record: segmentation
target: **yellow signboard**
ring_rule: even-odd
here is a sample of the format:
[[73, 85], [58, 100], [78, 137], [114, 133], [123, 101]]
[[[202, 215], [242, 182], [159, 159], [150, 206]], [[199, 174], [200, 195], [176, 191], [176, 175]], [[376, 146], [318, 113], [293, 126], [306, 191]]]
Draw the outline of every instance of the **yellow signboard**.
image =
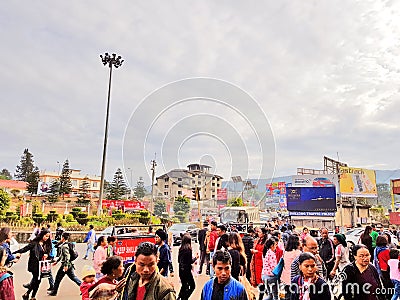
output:
[[340, 167], [340, 181], [339, 179], [340, 187], [340, 192], [342, 196], [357, 197], [377, 197], [376, 178], [375, 171], [366, 169], [359, 168], [345, 167]]

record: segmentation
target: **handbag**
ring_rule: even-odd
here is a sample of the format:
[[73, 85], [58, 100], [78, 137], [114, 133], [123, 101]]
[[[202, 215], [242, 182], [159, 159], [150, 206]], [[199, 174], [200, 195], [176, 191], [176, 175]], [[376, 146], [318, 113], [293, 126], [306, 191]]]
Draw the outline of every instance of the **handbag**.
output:
[[284, 266], [284, 262], [283, 258], [281, 258], [278, 263], [272, 271], [273, 275], [274, 274], [279, 280], [283, 271]]

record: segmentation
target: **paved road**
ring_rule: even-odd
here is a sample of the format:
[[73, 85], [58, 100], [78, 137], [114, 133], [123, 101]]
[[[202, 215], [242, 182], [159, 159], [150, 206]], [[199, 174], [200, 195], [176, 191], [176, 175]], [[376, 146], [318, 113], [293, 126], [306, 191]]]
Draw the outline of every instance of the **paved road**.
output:
[[[81, 299], [79, 289], [66, 275], [61, 284], [57, 297], [48, 296], [46, 291], [49, 286], [47, 279], [42, 280], [36, 299], [40, 300], [45, 299], [58, 299], [79, 300]], [[29, 254], [25, 252], [19, 262], [13, 265], [12, 270], [14, 273], [14, 282], [16, 299], [21, 299], [26, 290], [22, 286], [23, 283], [29, 283], [32, 274], [27, 271], [27, 263]], [[80, 276], [82, 268], [85, 264], [90, 264], [91, 261], [82, 259], [86, 249], [86, 244], [79, 243], [81, 244], [77, 244], [77, 249], [80, 255], [75, 262], [76, 272], [75, 272], [79, 278]], [[200, 275], [195, 278], [196, 284], [196, 289], [190, 299], [200, 299], [201, 291], [205, 283], [209, 278], [209, 276], [204, 275]], [[176, 273], [175, 277], [171, 279], [176, 291], [179, 292], [181, 284], [180, 285], [177, 269], [178, 271], [177, 255], [178, 247], [173, 247], [173, 262]], [[198, 250], [198, 244], [193, 244], [194, 252], [195, 254]], [[54, 278], [58, 269], [58, 265], [53, 271]]]

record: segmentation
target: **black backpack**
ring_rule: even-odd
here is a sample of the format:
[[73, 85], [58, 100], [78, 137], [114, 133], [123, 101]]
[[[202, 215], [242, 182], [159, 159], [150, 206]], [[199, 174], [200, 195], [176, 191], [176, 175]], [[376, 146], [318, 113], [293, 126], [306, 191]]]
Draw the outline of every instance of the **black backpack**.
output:
[[68, 245], [70, 257], [70, 261], [74, 261], [79, 255], [75, 247], [75, 243], [71, 242], [68, 242]]

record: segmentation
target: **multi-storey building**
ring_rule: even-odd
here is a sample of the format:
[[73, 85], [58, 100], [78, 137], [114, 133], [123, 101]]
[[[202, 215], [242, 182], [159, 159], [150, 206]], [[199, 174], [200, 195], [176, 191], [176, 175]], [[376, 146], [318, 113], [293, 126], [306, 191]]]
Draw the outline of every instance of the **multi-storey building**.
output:
[[[72, 189], [71, 196], [77, 196], [81, 191], [81, 183], [85, 180], [90, 184], [88, 190], [91, 196], [95, 198], [99, 196], [100, 188], [101, 177], [81, 174], [81, 170], [77, 170], [71, 169], [70, 180], [71, 178]], [[41, 171], [39, 177], [40, 182], [43, 182], [49, 185], [55, 180], [59, 180], [60, 174], [56, 172], [45, 171]]]
[[200, 192], [200, 200], [217, 200], [217, 189], [220, 189], [222, 185], [222, 177], [218, 175], [210, 173], [210, 166], [198, 164], [191, 164], [186, 167], [189, 169], [174, 169], [156, 178], [156, 182], [154, 188], [154, 195], [156, 199], [172, 200], [179, 196], [185, 196], [192, 199], [193, 194], [192, 189], [198, 187]]

